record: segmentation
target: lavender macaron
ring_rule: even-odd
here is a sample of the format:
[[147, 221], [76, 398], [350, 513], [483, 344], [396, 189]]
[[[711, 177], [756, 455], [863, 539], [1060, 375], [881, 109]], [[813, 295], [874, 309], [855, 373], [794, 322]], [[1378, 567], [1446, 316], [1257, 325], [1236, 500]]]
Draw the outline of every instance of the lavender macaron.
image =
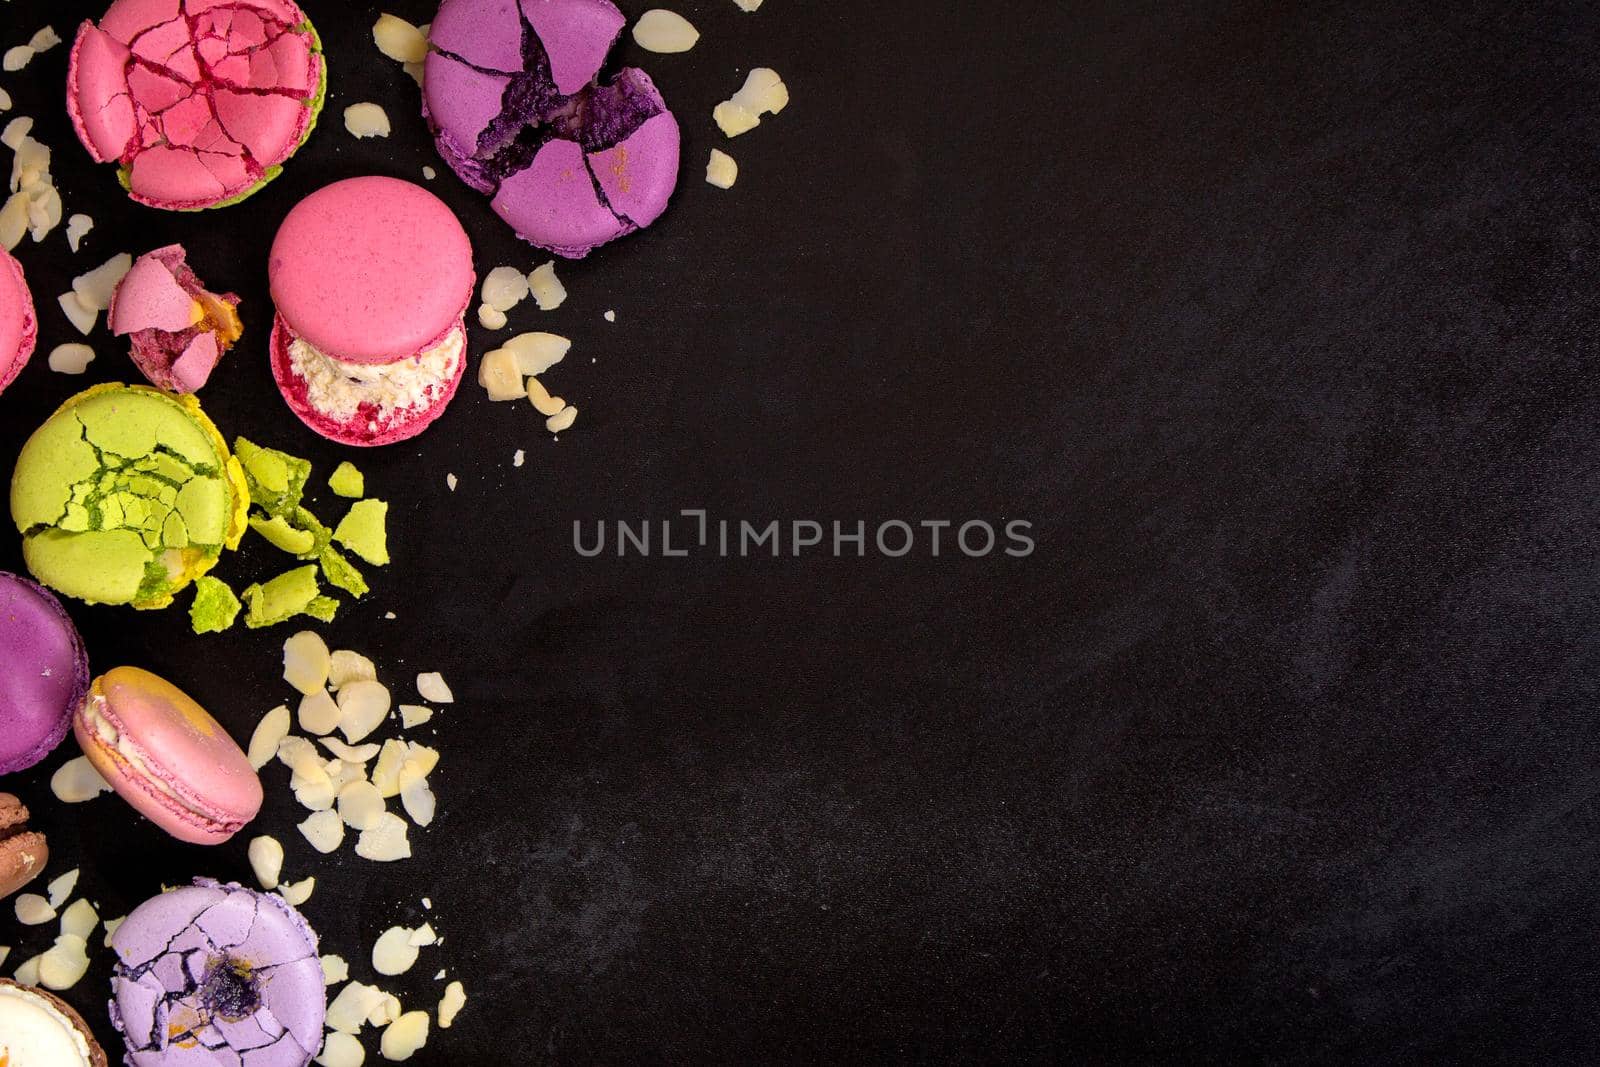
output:
[[77, 630], [61, 603], [50, 593], [32, 581], [8, 572], [0, 572], [0, 776], [39, 764], [62, 741], [71, 725], [71, 716], [88, 692], [89, 662]]
[[279, 896], [199, 878], [190, 886], [174, 889], [145, 902], [129, 914], [110, 941], [117, 958], [112, 978], [111, 1022], [125, 1039], [128, 1067], [172, 1067], [177, 1064], [240, 1064], [246, 1067], [306, 1067], [321, 1048], [327, 1000], [315, 933], [299, 913]]
[[441, 155], [466, 183], [492, 198], [492, 208], [527, 241], [568, 258], [579, 258], [603, 244], [652, 224], [663, 212], [678, 181], [680, 126], [647, 73], [627, 67], [606, 83], [596, 78], [627, 21], [611, 0], [444, 0], [430, 28], [430, 50], [425, 62], [423, 105]]

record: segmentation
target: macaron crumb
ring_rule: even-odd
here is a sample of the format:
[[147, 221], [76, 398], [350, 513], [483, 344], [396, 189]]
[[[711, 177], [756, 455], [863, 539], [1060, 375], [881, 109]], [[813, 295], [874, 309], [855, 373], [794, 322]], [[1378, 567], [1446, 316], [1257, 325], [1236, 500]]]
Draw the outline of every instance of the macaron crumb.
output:
[[738, 178], [738, 166], [736, 161], [730, 156], [718, 149], [712, 148], [706, 172], [706, 181], [713, 186], [725, 190], [731, 189]]
[[388, 503], [377, 499], [365, 499], [355, 502], [335, 529], [333, 539], [370, 564], [377, 566], [387, 565], [389, 561], [387, 546], [386, 520]]
[[73, 804], [86, 802], [103, 793], [110, 791], [110, 786], [85, 756], [78, 756], [64, 764], [51, 776], [50, 789], [61, 803]]
[[217, 633], [225, 631], [233, 626], [242, 607], [241, 601], [226, 583], [212, 576], [206, 575], [196, 579], [194, 599], [190, 608], [191, 627], [195, 634]]
[[65, 343], [54, 347], [47, 357], [47, 364], [52, 371], [67, 375], [79, 375], [84, 373], [97, 356], [93, 348], [84, 343]]
[[347, 132], [358, 139], [378, 137], [387, 138], [391, 132], [391, 125], [388, 115], [381, 106], [372, 102], [364, 102], [348, 106], [344, 112], [344, 124]]
[[79, 253], [82, 241], [94, 227], [94, 221], [91, 216], [80, 213], [76, 213], [68, 217], [65, 234], [71, 250], [74, 254]]
[[528, 275], [528, 279], [530, 292], [541, 311], [551, 311], [560, 307], [567, 298], [567, 290], [557, 276], [553, 260], [538, 267]]
[[364, 496], [364, 477], [361, 471], [348, 461], [342, 461], [328, 479], [328, 485], [335, 495], [351, 499], [358, 499]]

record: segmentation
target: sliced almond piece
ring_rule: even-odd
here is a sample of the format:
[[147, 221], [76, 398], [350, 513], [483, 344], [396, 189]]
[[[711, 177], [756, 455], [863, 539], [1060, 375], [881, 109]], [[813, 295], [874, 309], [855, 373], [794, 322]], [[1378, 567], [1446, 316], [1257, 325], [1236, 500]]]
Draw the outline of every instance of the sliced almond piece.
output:
[[336, 691], [352, 681], [365, 680], [376, 680], [377, 676], [375, 664], [368, 657], [349, 650], [342, 649], [334, 651], [331, 655], [328, 685]]
[[479, 365], [478, 383], [486, 390], [490, 401], [501, 402], [524, 398], [526, 394], [515, 353], [505, 348], [491, 350], [483, 356]]
[[339, 792], [337, 809], [345, 824], [358, 831], [365, 831], [376, 826], [386, 811], [385, 801], [377, 787], [370, 782], [362, 780], [349, 783]]
[[28, 893], [15, 897], [14, 908], [17, 921], [24, 926], [41, 925], [56, 919], [57, 913], [46, 898], [40, 895]]
[[280, 885], [279, 893], [287, 903], [294, 907], [299, 907], [308, 901], [312, 895], [315, 888], [315, 877], [308, 877], [298, 882]]
[[453, 694], [440, 673], [436, 672], [418, 674], [416, 681], [417, 691], [422, 698], [434, 704], [449, 704], [454, 702]]
[[738, 164], [732, 157], [718, 149], [712, 149], [706, 172], [706, 181], [714, 186], [724, 190], [731, 189], [738, 178]]
[[393, 1062], [402, 1062], [408, 1060], [426, 1045], [429, 1033], [430, 1015], [423, 1011], [413, 1011], [400, 1016], [384, 1030], [380, 1040], [380, 1053], [386, 1059]]
[[372, 952], [372, 966], [377, 973], [387, 976], [397, 976], [410, 970], [419, 957], [419, 947], [411, 943], [411, 930], [397, 926], [384, 931], [375, 942]]
[[313, 631], [303, 631], [292, 636], [285, 642], [283, 650], [284, 665], [283, 678], [300, 693], [307, 695], [322, 691], [327, 684], [331, 667], [331, 656], [323, 639]]
[[357, 746], [351, 746], [335, 737], [323, 737], [318, 740], [331, 753], [345, 763], [362, 766], [380, 753], [381, 747], [378, 743], [372, 742]]
[[391, 126], [388, 115], [379, 104], [371, 102], [362, 102], [348, 106], [344, 112], [344, 124], [347, 132], [358, 139], [390, 136]]
[[266, 713], [253, 731], [247, 751], [248, 759], [252, 767], [258, 771], [264, 768], [278, 752], [280, 744], [288, 735], [291, 724], [291, 715], [287, 705], [281, 705]]
[[325, 1017], [325, 1025], [330, 1029], [340, 1033], [358, 1035], [373, 1010], [381, 1005], [385, 995], [381, 990], [357, 981], [350, 981], [328, 1005]]
[[541, 311], [551, 311], [560, 307], [567, 298], [567, 290], [557, 276], [553, 259], [530, 272], [528, 277], [530, 292]]
[[699, 33], [689, 21], [674, 12], [659, 8], [646, 11], [634, 26], [633, 37], [640, 46], [649, 51], [662, 54], [673, 54], [686, 52], [692, 49], [699, 39]]
[[441, 1029], [447, 1029], [451, 1027], [456, 1017], [465, 1005], [467, 999], [463, 984], [459, 981], [451, 981], [446, 987], [438, 1008], [438, 1024]]
[[563, 360], [572, 347], [572, 342], [566, 338], [549, 332], [533, 331], [520, 334], [507, 340], [502, 347], [513, 352], [516, 356], [518, 372], [523, 376], [539, 375]]
[[90, 901], [80, 898], [67, 907], [61, 916], [61, 934], [72, 935], [87, 941], [99, 924], [98, 913]]
[[48, 883], [46, 890], [49, 905], [54, 910], [60, 909], [70, 898], [76, 887], [80, 874], [80, 868], [73, 868]]
[[508, 312], [528, 297], [530, 290], [527, 276], [515, 267], [501, 266], [493, 269], [486, 275], [481, 287], [481, 296], [483, 303], [500, 312]]
[[95, 269], [73, 278], [72, 288], [83, 307], [97, 311], [107, 310], [116, 287], [132, 266], [132, 256], [127, 253], [119, 253]]
[[372, 31], [374, 42], [382, 54], [399, 63], [422, 63], [426, 56], [428, 44], [427, 39], [418, 27], [392, 14], [384, 13], [376, 20]]
[[109, 786], [85, 756], [79, 756], [62, 765], [52, 776], [50, 784], [52, 792], [61, 802], [69, 804], [82, 803], [110, 790]]
[[412, 729], [430, 722], [434, 716], [433, 710], [427, 706], [402, 704], [399, 708], [403, 729]]
[[352, 1035], [336, 1031], [327, 1034], [321, 1051], [314, 1061], [320, 1067], [363, 1067], [366, 1053], [364, 1047], [358, 1038]]
[[345, 824], [336, 812], [330, 810], [316, 811], [297, 826], [299, 830], [313, 848], [320, 853], [328, 854], [337, 850], [343, 842], [345, 831]]
[[551, 396], [539, 378], [530, 376], [527, 380], [526, 395], [536, 410], [542, 415], [548, 417], [556, 415], [565, 409], [567, 405], [563, 399]]
[[381, 795], [386, 798], [398, 796], [400, 791], [400, 773], [409, 756], [407, 743], [397, 739], [391, 739], [384, 742], [377, 759], [371, 778]]
[[393, 862], [409, 858], [412, 854], [408, 838], [408, 824], [393, 813], [385, 812], [370, 828], [361, 832], [355, 850], [362, 858], [377, 862]]
[[264, 891], [272, 891], [278, 887], [284, 859], [284, 849], [279, 841], [267, 834], [252, 838], [247, 849], [247, 857], [258, 883]]
[[339, 729], [349, 743], [355, 744], [368, 736], [381, 724], [391, 709], [391, 698], [388, 689], [380, 683], [372, 680], [361, 679], [340, 687], [338, 699], [339, 716]]
[[63, 934], [57, 938], [53, 946], [38, 958], [38, 985], [53, 991], [69, 990], [79, 982], [87, 972], [90, 962], [87, 952], [87, 945], [83, 938], [68, 934]]
[[297, 720], [301, 729], [308, 733], [319, 737], [331, 733], [341, 724], [341, 711], [334, 699], [325, 689], [304, 696], [300, 702], [297, 714]]
[[347, 980], [349, 976], [348, 964], [343, 957], [336, 954], [325, 954], [320, 957], [319, 961], [324, 977], [325, 986], [334, 985]]

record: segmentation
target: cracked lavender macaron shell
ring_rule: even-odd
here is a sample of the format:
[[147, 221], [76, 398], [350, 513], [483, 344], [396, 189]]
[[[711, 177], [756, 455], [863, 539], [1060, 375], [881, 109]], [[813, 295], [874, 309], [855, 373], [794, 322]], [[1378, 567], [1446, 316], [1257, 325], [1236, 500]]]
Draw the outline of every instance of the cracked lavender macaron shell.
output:
[[74, 735], [91, 764], [123, 799], [173, 837], [193, 844], [221, 844], [255, 818], [264, 799], [258, 775], [239, 746], [206, 710], [170, 682], [139, 668], [119, 667], [96, 679], [73, 718]]
[[627, 21], [609, 0], [484, 0], [445, 0], [430, 29], [430, 49], [425, 68], [423, 110], [442, 156], [465, 182], [492, 198], [490, 206], [526, 240], [569, 258], [580, 258], [599, 246], [651, 224], [662, 214], [677, 184], [681, 138], [678, 123], [647, 74], [628, 67], [603, 86], [594, 80]]
[[177, 1064], [235, 1064], [239, 1067], [306, 1067], [322, 1046], [326, 993], [315, 931], [297, 911], [279, 896], [199, 878], [190, 886], [174, 889], [143, 903], [128, 916], [110, 940], [117, 959], [112, 978], [111, 1022], [125, 1040], [129, 1067], [172, 1067]]
[[0, 776], [37, 765], [64, 740], [73, 716], [89, 688], [89, 662], [79, 633], [60, 601], [42, 586], [15, 574], [0, 571]]
[[94, 160], [119, 164], [119, 178], [135, 201], [158, 208], [192, 210], [228, 205], [248, 196], [281, 172], [281, 166], [307, 139], [326, 96], [326, 70], [317, 33], [294, 0], [115, 0], [98, 24], [82, 23], [69, 59], [67, 105], [76, 133]]
[[37, 342], [38, 325], [31, 294], [20, 263], [4, 249], [0, 249], [0, 392], [14, 381], [30, 358]]

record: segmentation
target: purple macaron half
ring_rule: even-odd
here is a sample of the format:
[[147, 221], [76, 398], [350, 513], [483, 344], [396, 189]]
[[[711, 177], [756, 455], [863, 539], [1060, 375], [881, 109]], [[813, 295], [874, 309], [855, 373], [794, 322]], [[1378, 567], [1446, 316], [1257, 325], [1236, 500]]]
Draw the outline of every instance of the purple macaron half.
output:
[[242, 1067], [306, 1067], [321, 1048], [327, 999], [315, 933], [302, 916], [279, 896], [199, 878], [192, 885], [168, 891], [145, 902], [129, 914], [110, 940], [117, 957], [112, 980], [111, 1021], [125, 1041], [129, 1067], [172, 1067], [177, 1064], [238, 1064]]
[[58, 599], [35, 582], [8, 572], [0, 572], [0, 776], [35, 766], [60, 744], [70, 727], [72, 714], [85, 698], [90, 680], [88, 659], [78, 631]]
[[425, 63], [423, 106], [442, 157], [467, 184], [492, 198], [492, 208], [525, 240], [566, 257], [579, 258], [603, 244], [649, 225], [663, 213], [678, 181], [681, 136], [678, 123], [646, 72], [626, 67], [608, 82], [597, 81], [600, 69], [627, 22], [611, 0], [444, 0], [430, 28], [430, 50]]

